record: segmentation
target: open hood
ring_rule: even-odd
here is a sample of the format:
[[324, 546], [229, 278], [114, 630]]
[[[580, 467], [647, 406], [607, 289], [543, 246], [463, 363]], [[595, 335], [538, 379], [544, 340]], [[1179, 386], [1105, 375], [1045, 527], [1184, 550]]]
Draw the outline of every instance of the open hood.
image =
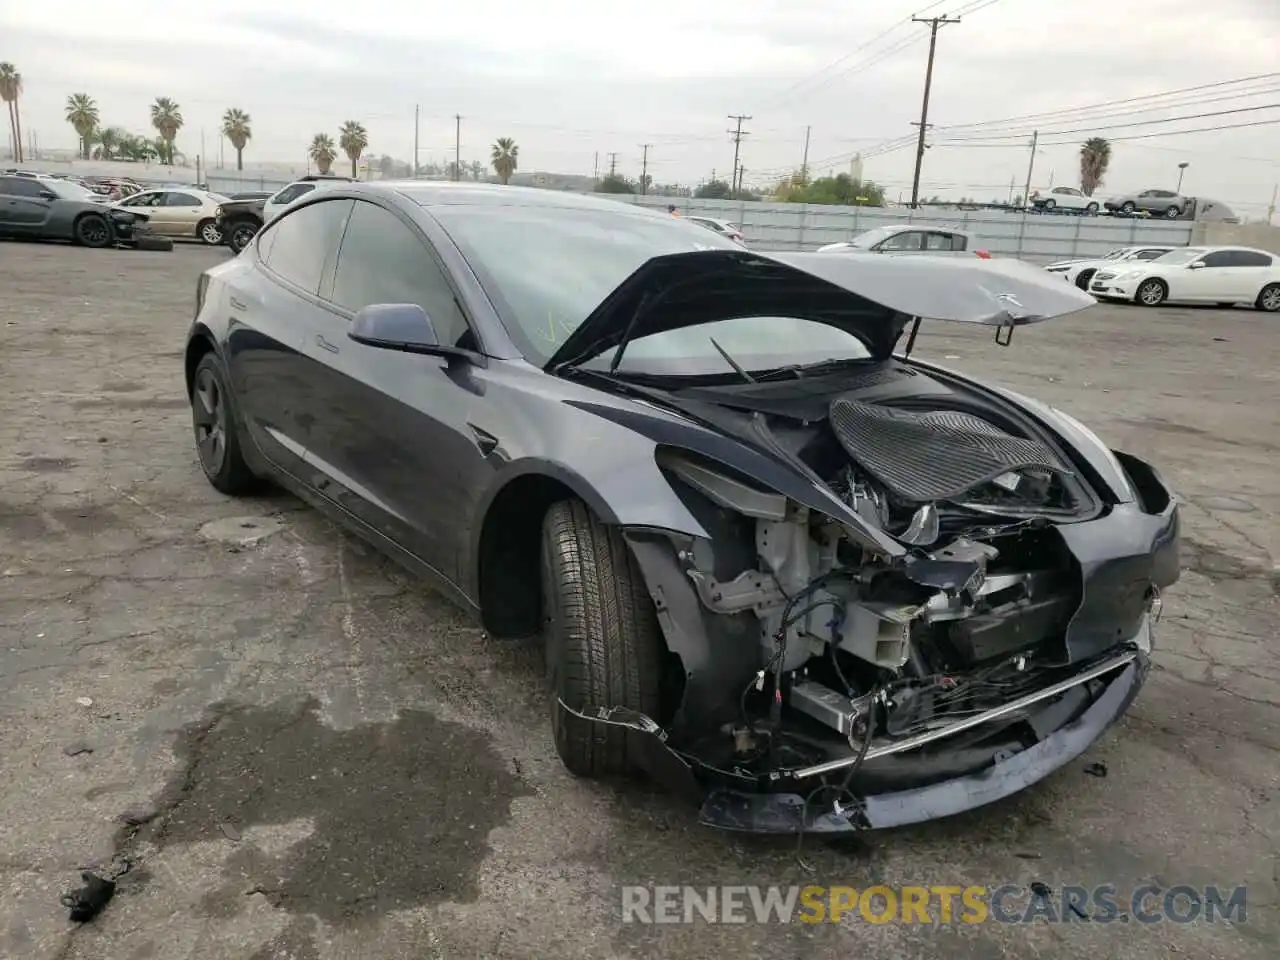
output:
[[829, 324], [861, 338], [877, 360], [889, 356], [906, 325], [915, 318], [1012, 327], [1070, 314], [1096, 303], [1092, 297], [1037, 267], [1014, 260], [985, 260], [976, 258], [890, 257], [874, 254], [762, 253], [739, 250], [703, 250], [660, 256], [647, 261], [613, 291], [561, 345], [545, 366], [549, 371], [586, 362], [627, 341], [686, 327], [739, 317], [782, 316]]

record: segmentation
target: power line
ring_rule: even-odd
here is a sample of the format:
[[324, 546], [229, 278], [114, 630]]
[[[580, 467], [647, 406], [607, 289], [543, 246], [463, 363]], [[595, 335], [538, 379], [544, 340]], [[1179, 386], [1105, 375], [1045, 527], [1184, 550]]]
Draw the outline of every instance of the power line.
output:
[[961, 19], [942, 16], [925, 19], [917, 17], [912, 17], [912, 22], [930, 24], [930, 41], [919, 125], [919, 133], [911, 199], [911, 207], [918, 207], [919, 184], [925, 149], [925, 139], [928, 125], [927, 120], [937, 36], [940, 26], [959, 23]]
[[[1172, 137], [1180, 135], [1269, 126], [1280, 124], [1280, 118], [1234, 124], [1217, 125], [1190, 129], [1107, 137], [1108, 141], [1114, 143], [1157, 138]], [[1008, 142], [952, 142], [942, 141], [939, 146], [954, 149], [981, 149], [986, 148], [1009, 149], [1016, 144]], [[1040, 146], [1078, 146], [1078, 140], [1061, 140], [1050, 143], [1041, 142]], [[1239, 159], [1256, 159], [1260, 162], [1276, 163], [1258, 158], [1235, 158]]]
[[[1158, 119], [1145, 120], [1070, 129], [1045, 131], [1046, 136], [1093, 133], [1099, 130], [1118, 129], [1156, 125], [1175, 122], [1254, 112], [1261, 110], [1280, 109], [1280, 102], [1274, 103]], [[958, 143], [1020, 139], [1026, 135], [1022, 133], [998, 134], [984, 136], [948, 138], [946, 142]]]
[[736, 121], [736, 126], [734, 130], [726, 131], [732, 135], [734, 143], [734, 150], [732, 188], [736, 193], [738, 189], [739, 168], [739, 159], [741, 140], [747, 133], [742, 130], [742, 123], [753, 118], [748, 115], [729, 115], [728, 119]]
[[1188, 93], [1259, 81], [1274, 81], [1280, 78], [1280, 73], [1269, 73], [1204, 84], [1157, 93], [1051, 111], [1009, 117], [997, 120], [990, 120], [940, 126], [939, 130], [956, 130], [987, 126], [992, 124], [1005, 125], [1019, 122], [1040, 123], [1062, 118], [1066, 115], [1166, 98]]

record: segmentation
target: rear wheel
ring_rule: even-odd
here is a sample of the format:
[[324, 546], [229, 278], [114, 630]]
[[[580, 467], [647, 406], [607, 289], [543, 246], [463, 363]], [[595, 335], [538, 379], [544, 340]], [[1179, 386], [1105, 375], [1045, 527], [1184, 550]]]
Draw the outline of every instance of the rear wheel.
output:
[[1262, 289], [1255, 303], [1256, 308], [1263, 311], [1276, 313], [1280, 311], [1280, 283], [1272, 283]]
[[1179, 207], [1174, 205], [1167, 208], [1165, 212], [1165, 216], [1170, 219], [1178, 218], [1181, 214], [1181, 211]]
[[208, 245], [220, 245], [223, 241], [222, 233], [218, 228], [214, 220], [210, 219], [201, 222], [197, 227], [197, 236], [204, 243]]
[[85, 214], [76, 221], [74, 227], [74, 236], [77, 243], [90, 248], [103, 248], [111, 246], [114, 241], [112, 230], [105, 217], [95, 214]]
[[635, 765], [628, 753], [624, 727], [584, 721], [560, 710], [558, 700], [578, 713], [594, 717], [600, 708], [622, 707], [656, 718], [660, 705], [660, 677], [665, 647], [651, 597], [620, 530], [601, 523], [583, 502], [574, 500], [553, 504], [544, 519], [541, 552], [544, 633], [554, 739], [563, 764], [577, 776], [596, 777], [624, 773]]
[[1126, 201], [1121, 206], [1121, 212], [1127, 214], [1131, 214], [1135, 212], [1136, 206], [1133, 201]]
[[1142, 282], [1137, 289], [1135, 297], [1136, 301], [1144, 306], [1153, 307], [1157, 306], [1164, 302], [1168, 295], [1168, 290], [1163, 281], [1156, 279], [1151, 279]]
[[234, 496], [248, 493], [257, 487], [258, 481], [243, 458], [225, 370], [216, 353], [209, 351], [199, 362], [194, 373], [191, 399], [194, 435], [200, 464], [209, 482], [220, 492]]

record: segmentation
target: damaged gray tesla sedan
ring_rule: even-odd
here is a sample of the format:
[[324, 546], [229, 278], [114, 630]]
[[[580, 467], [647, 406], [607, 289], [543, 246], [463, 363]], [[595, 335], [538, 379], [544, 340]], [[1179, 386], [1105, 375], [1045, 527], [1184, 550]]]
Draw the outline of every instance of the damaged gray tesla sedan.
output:
[[671, 217], [601, 199], [506, 187], [386, 182], [336, 187], [285, 211], [236, 258], [202, 275], [185, 360], [199, 462], [215, 488], [236, 495], [271, 477], [441, 588], [498, 636], [544, 636], [552, 732], [566, 767], [586, 777], [641, 770], [698, 803], [704, 823], [759, 832], [866, 830], [940, 817], [1008, 796], [1080, 755], [1128, 708], [1146, 676], [1162, 591], [1179, 577], [1176, 500], [1150, 464], [1115, 450], [1061, 410], [910, 358], [923, 322], [984, 324], [1005, 347], [1016, 328], [1088, 308], [1092, 298], [1018, 261], [756, 253]]

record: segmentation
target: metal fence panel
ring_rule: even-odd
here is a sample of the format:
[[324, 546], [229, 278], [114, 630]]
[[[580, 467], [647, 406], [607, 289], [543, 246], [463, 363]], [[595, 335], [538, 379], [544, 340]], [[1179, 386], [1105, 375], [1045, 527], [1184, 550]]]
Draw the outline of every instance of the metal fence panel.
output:
[[[1116, 247], [1152, 243], [1185, 246], [1191, 242], [1193, 222], [1124, 218], [1031, 214], [993, 210], [976, 211], [898, 208], [838, 207], [823, 205], [622, 195], [608, 195], [612, 199], [661, 210], [674, 203], [683, 215], [699, 215], [737, 222], [754, 247], [767, 250], [814, 250], [825, 244], [847, 240], [875, 226], [908, 223], [953, 227], [973, 232], [980, 246], [996, 256], [1014, 257], [1042, 264], [1064, 258], [1099, 256]], [[223, 193], [278, 190], [290, 181], [214, 173], [207, 178], [211, 190]]]

